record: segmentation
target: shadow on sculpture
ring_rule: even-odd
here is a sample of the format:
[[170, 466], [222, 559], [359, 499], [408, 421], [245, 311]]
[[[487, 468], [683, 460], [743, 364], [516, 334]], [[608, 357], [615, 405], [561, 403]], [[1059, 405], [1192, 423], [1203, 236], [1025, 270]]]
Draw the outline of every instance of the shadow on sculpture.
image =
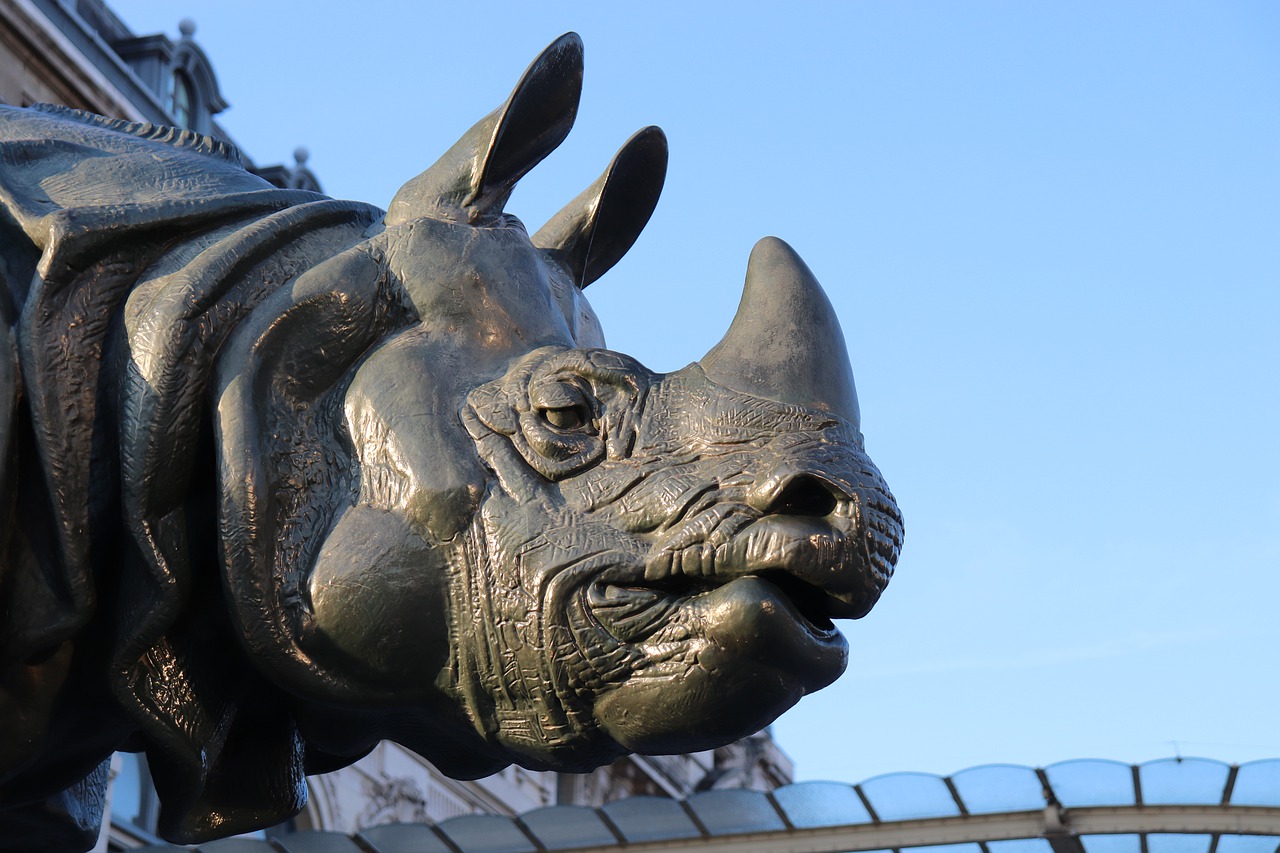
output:
[[810, 271], [784, 242], [767, 237], [752, 251], [742, 303], [726, 336], [699, 362], [664, 376], [608, 349], [582, 291], [629, 250], [654, 209], [666, 167], [666, 140], [656, 127], [632, 136], [600, 178], [532, 237], [503, 207], [516, 182], [564, 139], [575, 117], [583, 74], [581, 41], [570, 33], [536, 59], [507, 101], [396, 195], [388, 210], [272, 187], [241, 169], [234, 149], [191, 132], [116, 121], [56, 107], [0, 111], [0, 274], [10, 299], [0, 303], [0, 453], [6, 525], [0, 588], [0, 833], [19, 847], [82, 850], [96, 837], [110, 752], [145, 749], [162, 800], [161, 835], [188, 843], [276, 824], [305, 805], [304, 774], [343, 767], [389, 737], [461, 779], [483, 776], [514, 762], [533, 769], [588, 770], [624, 754], [702, 751], [754, 732], [844, 671], [848, 649], [831, 620], [864, 616], [889, 580], [902, 538], [896, 503], [863, 448], [856, 394], [838, 321]]

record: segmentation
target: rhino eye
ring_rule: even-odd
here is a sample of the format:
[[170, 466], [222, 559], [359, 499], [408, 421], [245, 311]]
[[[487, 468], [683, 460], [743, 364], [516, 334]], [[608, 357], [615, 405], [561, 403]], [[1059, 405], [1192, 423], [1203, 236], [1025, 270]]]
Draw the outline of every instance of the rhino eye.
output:
[[542, 418], [553, 428], [564, 431], [571, 431], [580, 429], [589, 423], [589, 414], [585, 405], [580, 404], [566, 407], [546, 408], [540, 410]]
[[561, 433], [590, 431], [594, 414], [589, 392], [574, 381], [554, 381], [530, 389], [530, 402], [540, 421], [551, 429]]
[[520, 430], [512, 436], [521, 447], [522, 456], [541, 474], [551, 480], [557, 480], [575, 474], [599, 461], [605, 453], [606, 443], [602, 435], [601, 406], [592, 389], [580, 377], [568, 376], [530, 384], [528, 392], [528, 407], [519, 413]]

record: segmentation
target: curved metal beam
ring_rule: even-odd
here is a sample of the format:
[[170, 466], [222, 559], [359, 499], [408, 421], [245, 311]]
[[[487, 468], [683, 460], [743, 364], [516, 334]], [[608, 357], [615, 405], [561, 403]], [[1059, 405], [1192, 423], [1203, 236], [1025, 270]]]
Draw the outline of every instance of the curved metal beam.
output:
[[[1280, 808], [1213, 806], [1134, 806], [1063, 809], [1052, 807], [1043, 810], [937, 818], [810, 829], [800, 829], [629, 844], [626, 853], [836, 853], [867, 851], [1043, 837], [1050, 841], [1057, 853], [1080, 851], [1078, 836], [1097, 834], [1141, 834], [1148, 833], [1262, 835], [1280, 837]], [[617, 853], [618, 846], [579, 848], [579, 853]]]

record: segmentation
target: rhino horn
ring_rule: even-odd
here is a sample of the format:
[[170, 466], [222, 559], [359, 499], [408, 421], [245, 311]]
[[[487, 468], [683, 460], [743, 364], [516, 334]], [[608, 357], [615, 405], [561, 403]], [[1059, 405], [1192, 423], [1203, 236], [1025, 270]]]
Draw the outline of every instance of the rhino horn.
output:
[[583, 45], [578, 34], [570, 32], [556, 40], [532, 62], [503, 106], [479, 121], [430, 168], [404, 185], [392, 200], [385, 218], [386, 225], [391, 226], [427, 216], [462, 220], [473, 224], [502, 210], [517, 181], [564, 141], [575, 120], [581, 93], [583, 70]]
[[842, 331], [830, 302], [806, 264], [787, 243], [773, 236], [758, 241], [750, 256], [743, 295], [736, 314], [724, 338], [698, 363], [713, 382], [742, 392], [786, 403], [827, 411], [859, 426], [860, 420], [856, 391]]
[[634, 134], [620, 149], [604, 173], [590, 186], [548, 221], [532, 238], [534, 245], [547, 251], [570, 275], [579, 288], [585, 288], [610, 269], [632, 246], [654, 211], [665, 179], [668, 157], [667, 140], [660, 128], [651, 125]]

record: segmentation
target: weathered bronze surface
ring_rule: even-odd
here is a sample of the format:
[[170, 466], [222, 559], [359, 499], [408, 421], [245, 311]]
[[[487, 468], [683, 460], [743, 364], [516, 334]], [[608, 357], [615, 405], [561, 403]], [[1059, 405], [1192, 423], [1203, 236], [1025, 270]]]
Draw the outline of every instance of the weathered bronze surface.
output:
[[632, 136], [600, 179], [532, 237], [503, 207], [516, 182], [564, 139], [576, 115], [582, 72], [581, 42], [570, 33], [537, 58], [507, 101], [396, 195], [388, 210], [272, 187], [242, 169], [229, 147], [185, 131], [134, 125], [57, 108], [0, 109], [0, 274], [9, 299], [0, 302], [0, 458], [6, 523], [0, 577], [0, 837], [46, 849], [86, 847], [100, 818], [106, 759], [113, 750], [145, 750], [162, 799], [161, 834], [188, 843], [274, 824], [304, 806], [304, 774], [343, 766], [390, 737], [458, 777], [481, 777], [514, 762], [536, 769], [586, 770], [625, 754], [704, 750], [757, 730], [844, 671], [847, 645], [830, 620], [864, 616], [889, 580], [903, 534], [895, 502], [863, 448], [856, 394], [837, 318], [808, 268], [783, 241], [766, 237], [753, 250], [740, 309], [724, 339], [700, 362], [663, 376], [609, 349], [582, 291], [629, 249], [655, 207], [667, 163], [665, 137], [654, 127]]

